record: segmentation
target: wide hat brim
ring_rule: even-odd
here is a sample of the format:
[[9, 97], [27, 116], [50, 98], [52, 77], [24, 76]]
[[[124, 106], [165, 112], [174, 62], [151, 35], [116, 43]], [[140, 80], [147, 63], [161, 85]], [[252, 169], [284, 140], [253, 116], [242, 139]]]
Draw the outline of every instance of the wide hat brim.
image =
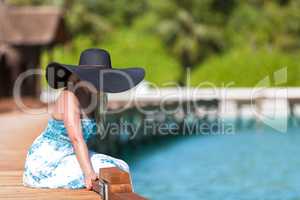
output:
[[116, 93], [125, 91], [130, 89], [134, 87], [144, 79], [145, 73], [144, 68], [128, 68], [124, 69], [110, 68], [105, 68], [94, 66], [79, 66], [62, 64], [54, 62], [47, 65], [46, 71], [46, 78], [49, 86], [55, 89], [63, 88], [68, 86], [69, 76], [74, 73], [82, 82], [89, 83], [93, 86], [99, 91], [111, 93]]

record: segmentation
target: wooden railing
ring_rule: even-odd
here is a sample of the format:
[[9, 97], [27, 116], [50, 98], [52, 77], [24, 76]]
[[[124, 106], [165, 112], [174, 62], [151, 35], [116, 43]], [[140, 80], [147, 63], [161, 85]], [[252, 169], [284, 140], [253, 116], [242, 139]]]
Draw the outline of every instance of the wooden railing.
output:
[[131, 179], [129, 173], [126, 172], [121, 170], [120, 169], [115, 167], [110, 167], [112, 168], [105, 168], [99, 169], [99, 177], [97, 180], [93, 181], [93, 190], [98, 193], [101, 199], [104, 200], [143, 200], [147, 199], [133, 192]]

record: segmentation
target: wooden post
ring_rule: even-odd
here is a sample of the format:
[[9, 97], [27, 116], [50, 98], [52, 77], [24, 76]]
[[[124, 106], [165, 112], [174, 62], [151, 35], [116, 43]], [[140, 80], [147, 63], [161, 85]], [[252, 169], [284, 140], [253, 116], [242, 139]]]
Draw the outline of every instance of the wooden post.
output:
[[110, 168], [105, 168], [99, 169], [99, 179], [95, 181], [93, 181], [93, 190], [99, 194], [102, 200], [145, 200], [147, 199], [133, 192], [130, 176], [128, 173], [116, 167], [112, 167]]

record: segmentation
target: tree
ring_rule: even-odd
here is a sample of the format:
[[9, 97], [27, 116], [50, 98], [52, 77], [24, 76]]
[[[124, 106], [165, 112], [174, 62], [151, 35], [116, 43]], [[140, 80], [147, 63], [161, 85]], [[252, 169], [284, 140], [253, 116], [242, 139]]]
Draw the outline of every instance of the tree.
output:
[[[209, 56], [213, 54], [221, 52], [224, 46], [222, 30], [217, 27], [212, 25], [204, 24], [197, 22], [193, 16], [187, 10], [183, 9], [185, 7], [178, 8], [178, 5], [173, 7], [177, 10], [174, 12], [169, 12], [171, 16], [164, 16], [165, 19], [161, 21], [157, 29], [157, 30], [163, 41], [171, 53], [177, 58], [183, 69], [183, 72], [179, 82], [181, 85], [185, 85], [186, 81], [186, 77], [187, 71], [193, 68], [197, 64], [202, 62]], [[184, 5], [188, 8], [190, 6]]]

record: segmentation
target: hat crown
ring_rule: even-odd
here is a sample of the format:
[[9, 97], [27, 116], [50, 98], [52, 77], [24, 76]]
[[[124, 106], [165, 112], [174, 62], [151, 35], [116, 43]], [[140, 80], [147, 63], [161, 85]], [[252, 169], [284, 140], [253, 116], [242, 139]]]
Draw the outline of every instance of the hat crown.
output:
[[101, 49], [93, 48], [92, 49], [88, 49], [82, 52], [80, 56], [79, 65], [80, 66], [95, 66], [103, 68], [111, 68], [111, 61], [109, 53], [105, 50]]

